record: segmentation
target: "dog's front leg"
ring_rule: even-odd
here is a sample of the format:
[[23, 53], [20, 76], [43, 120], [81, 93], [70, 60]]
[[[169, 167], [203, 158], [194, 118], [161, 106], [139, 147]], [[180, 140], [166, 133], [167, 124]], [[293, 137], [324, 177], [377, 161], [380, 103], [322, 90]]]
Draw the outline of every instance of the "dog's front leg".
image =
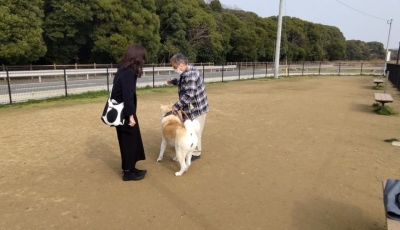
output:
[[162, 140], [160, 148], [160, 153], [158, 158], [157, 161], [158, 162], [162, 161], [163, 159], [164, 152], [167, 146], [167, 142], [165, 138], [162, 138]]

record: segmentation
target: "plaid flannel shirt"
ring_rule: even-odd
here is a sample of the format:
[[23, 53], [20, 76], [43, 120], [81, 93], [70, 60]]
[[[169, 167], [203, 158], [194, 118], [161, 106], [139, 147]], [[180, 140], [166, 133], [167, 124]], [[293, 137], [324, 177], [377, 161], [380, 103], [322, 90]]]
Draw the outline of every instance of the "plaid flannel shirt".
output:
[[174, 79], [173, 84], [178, 86], [179, 101], [174, 104], [174, 107], [179, 110], [182, 109], [191, 119], [195, 119], [195, 118], [208, 112], [209, 108], [205, 87], [203, 80], [198, 71], [196, 67], [188, 65], [186, 71], [181, 74], [178, 82], [177, 79]]

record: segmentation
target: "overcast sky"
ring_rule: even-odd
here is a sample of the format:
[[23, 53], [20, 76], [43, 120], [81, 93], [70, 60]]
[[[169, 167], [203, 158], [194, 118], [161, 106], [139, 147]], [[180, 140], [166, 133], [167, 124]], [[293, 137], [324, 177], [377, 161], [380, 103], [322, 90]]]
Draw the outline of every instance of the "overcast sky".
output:
[[[389, 44], [389, 48], [398, 48], [400, 40], [400, 0], [283, 0], [284, 4], [283, 14], [286, 16], [296, 17], [306, 21], [334, 26], [339, 28], [347, 40], [353, 39], [365, 41], [365, 42], [376, 41], [380, 42], [386, 47], [389, 31], [389, 27], [388, 20], [393, 19]], [[261, 17], [267, 17], [279, 14], [279, 4], [280, 0], [220, 0], [221, 4], [233, 8], [237, 7], [245, 11], [250, 11], [255, 13]]]

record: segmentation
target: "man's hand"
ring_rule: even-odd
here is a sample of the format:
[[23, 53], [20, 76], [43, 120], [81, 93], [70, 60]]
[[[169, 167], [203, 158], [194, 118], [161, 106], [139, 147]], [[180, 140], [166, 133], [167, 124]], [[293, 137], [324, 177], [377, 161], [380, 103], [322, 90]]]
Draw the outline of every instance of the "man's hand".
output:
[[169, 85], [174, 84], [172, 85], [177, 85], [178, 83], [178, 79], [176, 78], [172, 78], [174, 79], [169, 78], [167, 81], [168, 86]]

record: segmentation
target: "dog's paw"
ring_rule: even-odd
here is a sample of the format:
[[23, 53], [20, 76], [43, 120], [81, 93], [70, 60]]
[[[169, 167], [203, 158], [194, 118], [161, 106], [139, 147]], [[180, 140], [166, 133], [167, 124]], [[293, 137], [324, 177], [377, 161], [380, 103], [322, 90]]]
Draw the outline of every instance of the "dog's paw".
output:
[[175, 176], [181, 176], [182, 174], [183, 173], [177, 172], [175, 172]]
[[178, 158], [175, 156], [173, 159], [173, 161], [178, 161]]
[[157, 160], [157, 162], [161, 162], [163, 159], [163, 157], [159, 157]]

